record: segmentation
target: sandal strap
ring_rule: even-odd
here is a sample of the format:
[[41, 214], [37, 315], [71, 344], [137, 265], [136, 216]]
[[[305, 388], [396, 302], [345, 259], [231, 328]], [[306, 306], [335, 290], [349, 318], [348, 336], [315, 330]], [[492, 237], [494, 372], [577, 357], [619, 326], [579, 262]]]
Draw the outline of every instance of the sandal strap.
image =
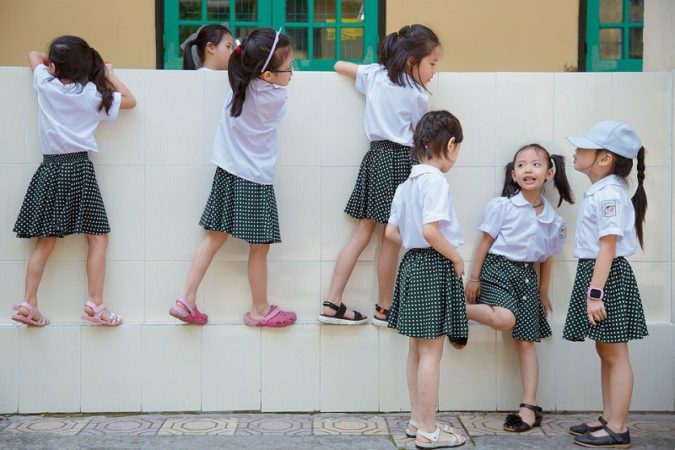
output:
[[542, 408], [538, 406], [525, 403], [520, 403], [519, 407], [528, 409], [536, 413], [540, 413], [542, 412]]
[[606, 431], [613, 441], [612, 443], [622, 443], [626, 440], [621, 437], [614, 431], [610, 429], [608, 425], [604, 424], [603, 423], [602, 428], [605, 432]]
[[383, 307], [378, 304], [375, 304], [375, 311], [377, 312], [385, 315], [388, 316], [390, 310]]
[[607, 422], [602, 415], [598, 417], [598, 421], [602, 424], [600, 425], [606, 426], [607, 424]]
[[438, 426], [436, 426], [434, 432], [429, 433], [419, 428], [417, 429], [417, 433], [418, 435], [430, 440], [433, 443], [437, 442], [439, 438], [441, 430]]

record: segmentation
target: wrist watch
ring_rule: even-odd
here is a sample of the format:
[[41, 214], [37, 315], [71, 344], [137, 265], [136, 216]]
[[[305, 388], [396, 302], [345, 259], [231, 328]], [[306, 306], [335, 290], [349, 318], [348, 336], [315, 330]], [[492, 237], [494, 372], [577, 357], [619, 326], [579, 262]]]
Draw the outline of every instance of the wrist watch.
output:
[[588, 299], [600, 301], [604, 298], [604, 290], [600, 288], [596, 288], [590, 287], [587, 292], [587, 297]]

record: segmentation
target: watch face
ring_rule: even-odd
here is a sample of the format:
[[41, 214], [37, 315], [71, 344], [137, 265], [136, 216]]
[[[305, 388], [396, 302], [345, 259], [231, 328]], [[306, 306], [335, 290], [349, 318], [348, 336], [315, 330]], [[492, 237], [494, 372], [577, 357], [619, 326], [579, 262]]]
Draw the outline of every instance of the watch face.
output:
[[600, 290], [601, 289], [591, 288], [589, 292], [589, 295], [591, 298], [598, 299], [602, 298], [602, 291]]

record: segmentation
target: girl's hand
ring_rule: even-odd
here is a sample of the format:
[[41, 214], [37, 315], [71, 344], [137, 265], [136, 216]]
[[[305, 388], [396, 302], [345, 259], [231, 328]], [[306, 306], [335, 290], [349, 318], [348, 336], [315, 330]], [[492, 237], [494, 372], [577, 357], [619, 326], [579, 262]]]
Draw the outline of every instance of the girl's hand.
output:
[[607, 313], [603, 301], [597, 300], [587, 299], [587, 314], [589, 321], [595, 327], [598, 323], [607, 318]]
[[541, 301], [545, 314], [546, 318], [548, 318], [552, 317], [552, 304], [550, 300], [550, 298], [548, 294], [541, 293], [540, 296]]
[[454, 269], [456, 273], [457, 277], [461, 279], [463, 277], [465, 269], [464, 266], [464, 262], [462, 258], [458, 256], [458, 258], [456, 261], [452, 261]]
[[112, 72], [112, 66], [109, 62], [105, 62], [105, 75], [106, 79], [109, 78]]
[[477, 279], [469, 280], [465, 288], [465, 299], [469, 304], [474, 304], [480, 296], [481, 288], [481, 282]]

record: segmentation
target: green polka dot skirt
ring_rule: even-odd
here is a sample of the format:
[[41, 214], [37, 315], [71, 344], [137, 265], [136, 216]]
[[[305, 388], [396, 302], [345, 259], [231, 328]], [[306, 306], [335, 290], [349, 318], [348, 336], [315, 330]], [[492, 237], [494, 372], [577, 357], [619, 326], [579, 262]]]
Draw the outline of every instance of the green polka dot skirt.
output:
[[580, 259], [577, 266], [577, 270], [569, 307], [563, 331], [563, 338], [572, 341], [583, 341], [587, 337], [594, 340], [606, 343], [617, 343], [642, 338], [648, 335], [647, 327], [637, 284], [630, 263], [623, 257], [618, 257], [613, 260], [609, 275], [604, 288], [605, 294], [604, 300], [607, 318], [592, 327], [587, 317], [587, 291], [590, 285], [596, 259]]
[[276, 200], [273, 185], [260, 184], [238, 177], [218, 167], [215, 174], [210, 194], [199, 224], [207, 230], [219, 231], [227, 233], [250, 244], [265, 244], [281, 242]]
[[346, 213], [356, 219], [371, 219], [378, 223], [386, 224], [390, 216], [392, 202], [397, 187], [408, 178], [413, 164], [417, 164], [410, 155], [410, 147], [399, 144], [386, 140], [371, 142], [369, 150], [363, 158], [355, 186], [345, 209]]
[[21, 238], [44, 237], [62, 237], [66, 235], [83, 233], [90, 234], [105, 234], [110, 232], [109, 223], [97, 181], [93, 165], [89, 159], [87, 151], [55, 155], [44, 155], [43, 160], [31, 180], [13, 231]]
[[459, 339], [468, 337], [468, 326], [462, 279], [457, 277], [451, 262], [432, 248], [409, 250], [404, 256], [399, 267], [392, 304], [389, 315], [388, 327], [397, 329], [401, 335], [422, 339], [433, 339], [444, 335]]
[[516, 318], [516, 322], [512, 331], [513, 338], [518, 340], [538, 342], [542, 339], [552, 335], [551, 329], [546, 319], [546, 315], [540, 300], [538, 278], [532, 263], [512, 261], [501, 255], [487, 254], [480, 273], [481, 287], [481, 294], [478, 302], [492, 306], [499, 306], [510, 310]]

